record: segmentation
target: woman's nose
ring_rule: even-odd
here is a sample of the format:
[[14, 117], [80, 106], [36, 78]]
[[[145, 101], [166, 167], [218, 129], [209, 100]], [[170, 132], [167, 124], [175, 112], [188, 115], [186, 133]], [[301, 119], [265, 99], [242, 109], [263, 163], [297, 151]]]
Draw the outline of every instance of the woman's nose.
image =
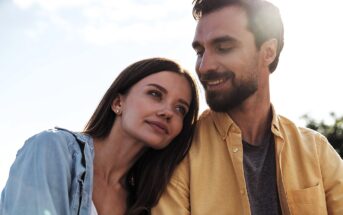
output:
[[171, 108], [165, 107], [163, 108], [161, 108], [157, 113], [158, 116], [164, 118], [168, 121], [171, 119], [173, 115], [173, 110], [172, 112]]

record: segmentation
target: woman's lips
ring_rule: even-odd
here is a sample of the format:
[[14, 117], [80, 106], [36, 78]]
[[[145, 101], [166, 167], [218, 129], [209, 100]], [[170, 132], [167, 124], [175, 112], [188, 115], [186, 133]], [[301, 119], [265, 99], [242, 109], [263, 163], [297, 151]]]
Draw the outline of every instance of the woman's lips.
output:
[[166, 124], [158, 121], [148, 120], [147, 122], [150, 126], [156, 130], [161, 133], [168, 134], [169, 134], [169, 132], [167, 126], [165, 125]]

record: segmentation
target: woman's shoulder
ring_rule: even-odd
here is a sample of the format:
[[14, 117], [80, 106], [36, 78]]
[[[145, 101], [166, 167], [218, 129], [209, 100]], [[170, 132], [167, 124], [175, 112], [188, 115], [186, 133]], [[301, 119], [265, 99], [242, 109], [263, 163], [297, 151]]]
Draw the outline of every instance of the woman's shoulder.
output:
[[77, 144], [79, 138], [84, 136], [83, 134], [72, 132], [68, 130], [60, 128], [55, 128], [51, 129], [45, 130], [34, 135], [28, 139], [26, 141], [24, 145], [18, 152], [18, 155], [22, 151], [44, 151], [42, 152], [50, 151], [54, 151], [57, 153], [60, 151], [70, 151], [78, 148]]
[[74, 139], [73, 133], [65, 129], [55, 128], [51, 129], [50, 129], [42, 131], [36, 134], [29, 138], [26, 142], [31, 143], [42, 145], [51, 145], [56, 144], [56, 142], [60, 143], [63, 142], [68, 143]]

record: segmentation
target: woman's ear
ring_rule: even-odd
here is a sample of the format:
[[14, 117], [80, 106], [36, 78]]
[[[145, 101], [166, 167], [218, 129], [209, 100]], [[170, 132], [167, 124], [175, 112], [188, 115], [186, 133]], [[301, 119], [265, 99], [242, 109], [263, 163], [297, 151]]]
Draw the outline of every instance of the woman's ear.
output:
[[270, 39], [268, 40], [262, 44], [261, 50], [263, 51], [263, 59], [266, 66], [269, 67], [270, 64], [275, 60], [277, 51], [277, 47], [278, 41], [275, 39]]
[[122, 111], [122, 103], [123, 97], [122, 95], [118, 95], [112, 102], [111, 108], [113, 112], [117, 115], [121, 115]]

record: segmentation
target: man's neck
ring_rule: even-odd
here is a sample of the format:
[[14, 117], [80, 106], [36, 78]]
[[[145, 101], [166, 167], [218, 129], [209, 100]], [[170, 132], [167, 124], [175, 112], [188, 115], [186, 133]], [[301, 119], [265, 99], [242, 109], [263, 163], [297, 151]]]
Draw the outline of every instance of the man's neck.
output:
[[268, 102], [264, 102], [257, 104], [248, 104], [246, 103], [232, 110], [228, 110], [228, 114], [237, 125], [240, 129], [242, 133], [242, 139], [251, 144], [257, 145], [262, 142], [264, 137], [268, 131], [270, 131], [271, 127], [272, 115], [272, 110], [271, 105], [269, 100]]

